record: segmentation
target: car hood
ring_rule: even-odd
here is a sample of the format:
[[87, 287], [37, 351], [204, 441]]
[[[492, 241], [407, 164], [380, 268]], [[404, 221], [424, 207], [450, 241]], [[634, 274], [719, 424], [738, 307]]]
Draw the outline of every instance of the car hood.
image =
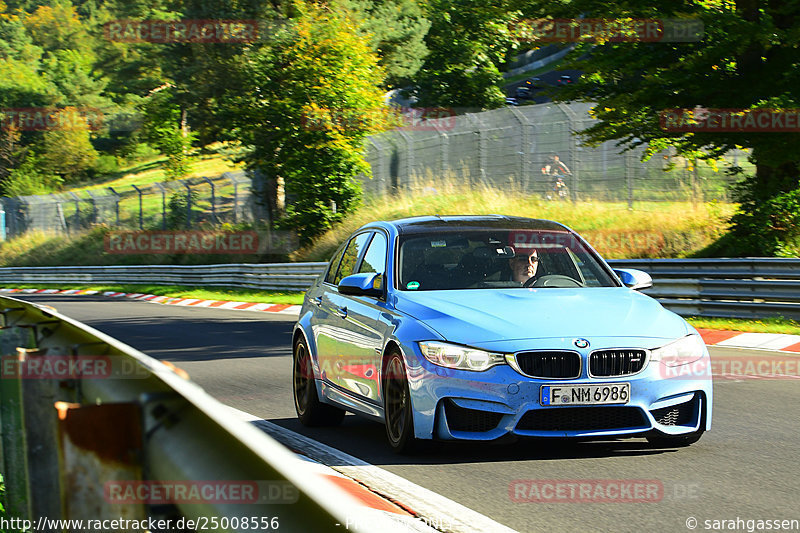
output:
[[690, 330], [683, 319], [662, 307], [657, 301], [641, 293], [625, 288], [544, 288], [540, 289], [487, 289], [413, 292], [409, 291], [397, 291], [396, 309], [426, 323], [448, 341], [468, 345], [476, 345], [488, 342], [522, 339], [565, 337], [606, 337], [675, 338], [688, 334]]

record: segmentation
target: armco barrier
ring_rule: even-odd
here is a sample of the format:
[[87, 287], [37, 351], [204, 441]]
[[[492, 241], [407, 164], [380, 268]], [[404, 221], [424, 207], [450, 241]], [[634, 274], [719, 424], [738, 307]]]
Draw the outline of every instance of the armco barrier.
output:
[[[167, 518], [218, 521], [217, 531], [252, 531], [255, 517], [262, 531], [275, 518], [271, 528], [283, 531], [341, 531], [347, 520], [363, 510], [352, 497], [307, 467], [288, 450], [256, 428], [231, 416], [230, 411], [173, 368], [51, 309], [7, 297], [0, 297], [0, 352], [4, 371], [0, 379], [0, 456], [6, 488], [8, 516], [20, 519], [81, 519], [85, 520]], [[271, 490], [258, 493], [257, 503], [203, 496], [204, 502], [172, 500], [166, 504], [119, 502], [109, 497], [107, 482], [201, 484], [209, 482], [269, 486]], [[49, 360], [84, 361], [91, 357], [104, 359], [112, 370], [93, 380], [85, 375], [31, 379], [30, 373], [9, 371], [13, 368], [41, 368]], [[369, 522], [372, 531], [393, 530], [376, 515]], [[364, 530], [351, 523], [348, 529]]]
[[635, 268], [649, 273], [654, 279], [653, 287], [642, 292], [657, 298], [665, 307], [679, 314], [712, 317], [764, 318], [780, 316], [800, 321], [800, 259], [766, 258], [745, 258], [741, 259], [645, 259], [608, 261], [615, 268]]
[[[780, 316], [800, 320], [800, 259], [747, 258], [743, 259], [658, 259], [612, 260], [608, 263], [615, 268], [636, 268], [649, 273], [654, 279], [654, 286], [644, 292], [658, 299], [668, 308], [682, 315], [757, 318]], [[270, 290], [305, 290], [324, 269], [327, 263], [288, 263], [284, 264], [232, 264], [189, 266], [175, 265], [60, 267], [0, 267], [0, 284], [60, 283], [65, 284], [166, 284], [250, 288]]]

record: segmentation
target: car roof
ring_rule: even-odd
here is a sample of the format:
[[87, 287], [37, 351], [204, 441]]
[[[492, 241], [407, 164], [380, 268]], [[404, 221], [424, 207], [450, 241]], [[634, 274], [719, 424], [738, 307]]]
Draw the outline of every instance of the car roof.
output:
[[406, 218], [390, 221], [386, 223], [394, 226], [401, 235], [407, 234], [426, 233], [433, 231], [457, 231], [490, 229], [495, 230], [521, 230], [570, 231], [567, 227], [554, 221], [501, 215], [471, 215], [445, 216], [435, 215]]

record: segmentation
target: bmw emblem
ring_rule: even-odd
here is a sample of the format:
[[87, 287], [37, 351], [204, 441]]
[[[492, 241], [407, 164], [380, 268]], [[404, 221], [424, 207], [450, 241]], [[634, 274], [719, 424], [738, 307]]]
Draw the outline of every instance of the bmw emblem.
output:
[[583, 349], [589, 347], [590, 344], [588, 340], [580, 338], [574, 340], [574, 345], [578, 348]]

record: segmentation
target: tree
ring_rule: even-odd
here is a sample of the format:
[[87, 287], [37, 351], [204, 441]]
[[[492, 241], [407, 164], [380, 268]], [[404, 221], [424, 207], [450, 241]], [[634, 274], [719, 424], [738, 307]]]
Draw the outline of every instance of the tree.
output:
[[370, 44], [380, 57], [380, 64], [385, 70], [387, 87], [398, 87], [408, 82], [418, 71], [428, 53], [425, 37], [431, 25], [419, 3], [415, 0], [341, 0], [344, 7], [352, 12], [354, 17], [361, 21], [361, 29], [370, 39]]
[[[361, 37], [357, 22], [344, 13], [323, 6], [297, 3], [296, 8], [299, 13], [292, 23], [267, 42], [251, 47], [226, 66], [236, 91], [231, 90], [220, 99], [222, 112], [233, 127], [232, 133], [250, 148], [245, 160], [249, 169], [260, 171], [271, 185], [268, 201], [274, 219], [282, 218], [283, 226], [297, 229], [303, 244], [329, 228], [359, 201], [359, 187], [355, 179], [361, 173], [369, 175], [370, 169], [364, 159], [362, 144], [365, 136], [382, 128], [389, 119], [380, 89], [384, 76], [377, 57]], [[284, 213], [280, 192], [284, 187], [290, 202]]]
[[499, 68], [506, 60], [508, 53], [516, 45], [509, 25], [517, 16], [510, 3], [503, 0], [427, 0], [426, 13], [432, 24], [425, 41], [430, 51], [416, 77], [412, 94], [419, 100], [417, 105], [427, 107], [467, 107], [485, 109], [500, 107], [504, 102], [504, 95], [499, 85], [503, 79]]
[[62, 176], [65, 183], [73, 182], [82, 177], [94, 166], [99, 154], [91, 144], [88, 125], [80, 120], [79, 110], [68, 106], [56, 114], [56, 121], [61, 124], [59, 127], [45, 131], [43, 136], [41, 161], [45, 168], [53, 174]]
[[755, 219], [769, 219], [768, 214], [757, 212], [773, 197], [796, 190], [800, 173], [799, 134], [768, 132], [699, 132], [679, 133], [663, 130], [659, 123], [660, 113], [667, 109], [721, 108], [746, 109], [795, 109], [800, 107], [800, 55], [797, 51], [799, 42], [800, 4], [773, 0], [636, 0], [618, 3], [594, 0], [574, 0], [555, 12], [553, 4], [536, 0], [530, 12], [560, 16], [660, 18], [695, 17], [703, 22], [705, 29], [702, 41], [683, 43], [646, 42], [599, 43], [584, 60], [573, 65], [585, 72], [579, 83], [560, 94], [561, 100], [578, 99], [597, 101], [593, 114], [600, 121], [584, 132], [590, 142], [618, 139], [624, 147], [647, 144], [649, 155], [671, 145], [690, 157], [713, 159], [736, 147], [750, 147], [756, 174], [745, 181], [741, 191], [742, 207], [735, 217], [732, 235], [718, 252], [755, 255], [776, 253], [781, 237], [765, 239], [765, 235], [778, 230], [756, 223]]
[[166, 173], [169, 179], [180, 179], [191, 171], [189, 167], [190, 162], [189, 153], [194, 136], [187, 129], [183, 123], [182, 109], [175, 103], [171, 88], [166, 86], [153, 92], [141, 107], [144, 113], [144, 121], [142, 127], [144, 138], [149, 144], [167, 156]]

